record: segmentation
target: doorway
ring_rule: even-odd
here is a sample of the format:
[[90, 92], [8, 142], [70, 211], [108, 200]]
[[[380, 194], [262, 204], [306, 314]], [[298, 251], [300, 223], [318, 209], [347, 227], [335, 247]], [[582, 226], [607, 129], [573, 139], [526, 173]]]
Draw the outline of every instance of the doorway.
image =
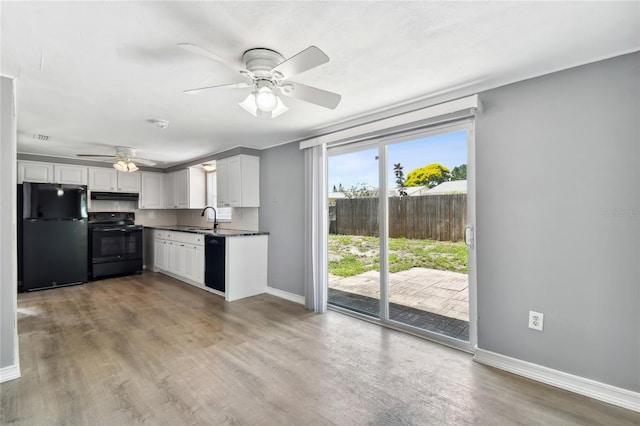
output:
[[329, 223], [328, 248], [328, 303], [331, 308], [469, 350], [475, 345], [474, 325], [475, 257], [473, 242], [474, 204], [473, 181], [473, 123], [463, 123], [346, 146], [328, 149]]

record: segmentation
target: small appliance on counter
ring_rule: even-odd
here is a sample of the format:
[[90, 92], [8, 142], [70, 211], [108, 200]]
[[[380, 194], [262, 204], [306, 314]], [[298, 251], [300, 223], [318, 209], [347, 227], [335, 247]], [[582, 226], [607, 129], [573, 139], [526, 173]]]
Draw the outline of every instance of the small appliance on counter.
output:
[[85, 283], [87, 278], [87, 190], [85, 186], [25, 182], [19, 190], [18, 217], [20, 222], [18, 232], [20, 237], [19, 252], [19, 278], [22, 290], [29, 291]]
[[143, 266], [143, 225], [135, 225], [135, 212], [89, 212], [89, 277], [94, 280], [115, 275], [128, 275], [142, 272]]

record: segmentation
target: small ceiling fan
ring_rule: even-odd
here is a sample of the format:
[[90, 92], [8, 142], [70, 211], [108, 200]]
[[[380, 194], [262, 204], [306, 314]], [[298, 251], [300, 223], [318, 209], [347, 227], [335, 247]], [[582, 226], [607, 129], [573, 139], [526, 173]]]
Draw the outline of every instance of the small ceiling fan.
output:
[[113, 166], [116, 170], [124, 172], [133, 172], [138, 170], [138, 168], [134, 162], [145, 165], [150, 166], [156, 165], [156, 162], [149, 160], [136, 157], [136, 151], [134, 148], [119, 146], [115, 146], [115, 155], [87, 154], [76, 154], [77, 157], [107, 161], [106, 160], [114, 161]]
[[279, 53], [273, 50], [265, 48], [252, 48], [243, 53], [242, 63], [232, 61], [217, 55], [199, 46], [189, 43], [181, 43], [177, 45], [188, 51], [205, 57], [222, 64], [238, 72], [243, 76], [245, 81], [221, 85], [203, 87], [194, 89], [185, 90], [184, 93], [194, 94], [211, 89], [240, 88], [254, 88], [244, 101], [238, 104], [245, 110], [256, 117], [269, 118], [274, 118], [284, 113], [289, 109], [282, 101], [279, 94], [295, 98], [330, 109], [335, 109], [341, 101], [341, 95], [332, 92], [301, 84], [288, 79], [293, 76], [328, 62], [329, 58], [323, 51], [312, 45], [290, 58], [286, 59]]

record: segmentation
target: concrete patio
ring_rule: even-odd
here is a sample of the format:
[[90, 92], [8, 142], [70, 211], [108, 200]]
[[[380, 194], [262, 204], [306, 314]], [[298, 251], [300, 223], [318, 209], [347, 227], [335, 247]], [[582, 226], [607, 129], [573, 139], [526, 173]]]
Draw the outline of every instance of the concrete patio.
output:
[[[390, 302], [441, 315], [465, 321], [469, 321], [468, 304], [468, 278], [467, 274], [423, 268], [413, 268], [408, 270], [390, 274]], [[369, 271], [356, 276], [344, 278], [329, 274], [329, 287], [346, 292], [378, 299], [380, 298], [379, 285], [379, 271]]]
[[[468, 339], [468, 275], [460, 273], [423, 268], [413, 268], [408, 270], [390, 274], [390, 318], [417, 327], [458, 338]], [[329, 274], [329, 302], [344, 307], [351, 307], [362, 313], [376, 315], [379, 310], [379, 272], [369, 271], [360, 275], [344, 278]]]

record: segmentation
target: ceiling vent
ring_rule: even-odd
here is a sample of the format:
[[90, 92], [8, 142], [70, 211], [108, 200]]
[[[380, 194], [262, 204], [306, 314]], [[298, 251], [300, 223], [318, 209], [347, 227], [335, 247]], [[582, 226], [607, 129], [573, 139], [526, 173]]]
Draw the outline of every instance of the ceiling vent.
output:
[[39, 134], [33, 134], [33, 138], [36, 140], [41, 141], [48, 141], [49, 137], [50, 136]]

